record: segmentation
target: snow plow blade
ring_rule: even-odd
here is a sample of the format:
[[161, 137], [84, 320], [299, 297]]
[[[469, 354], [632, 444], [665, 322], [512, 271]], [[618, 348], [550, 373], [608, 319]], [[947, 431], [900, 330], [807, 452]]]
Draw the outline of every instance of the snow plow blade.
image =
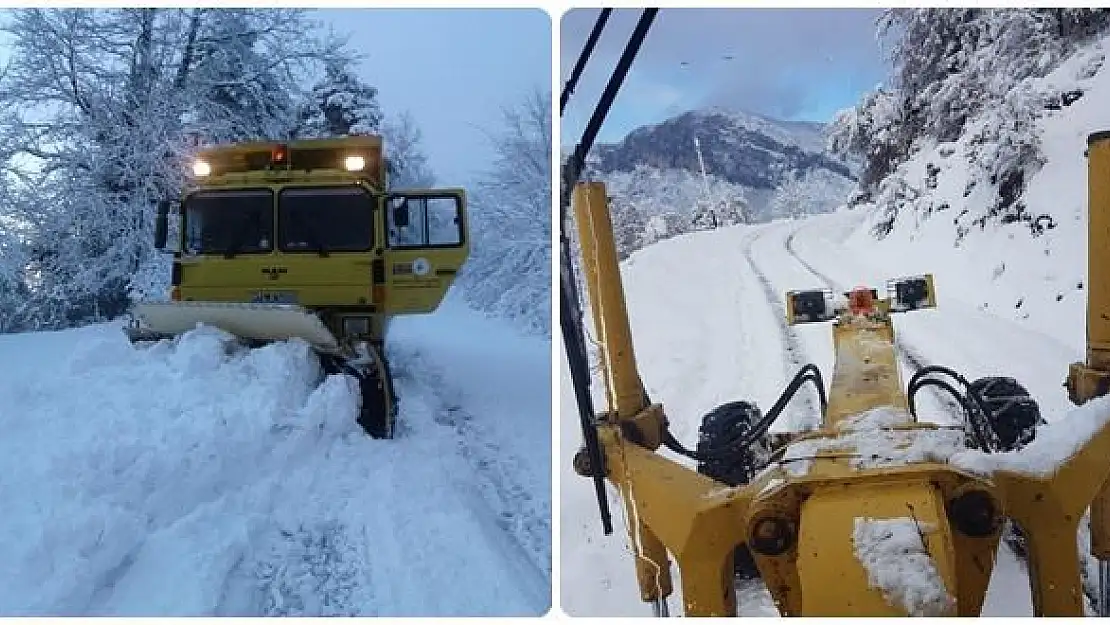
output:
[[315, 314], [297, 305], [206, 302], [155, 302], [138, 304], [132, 310], [132, 325], [124, 329], [132, 343], [174, 337], [194, 329], [200, 324], [216, 327], [241, 339], [262, 342], [277, 341], [298, 338], [307, 342], [317, 351], [327, 354], [339, 354], [340, 343]]

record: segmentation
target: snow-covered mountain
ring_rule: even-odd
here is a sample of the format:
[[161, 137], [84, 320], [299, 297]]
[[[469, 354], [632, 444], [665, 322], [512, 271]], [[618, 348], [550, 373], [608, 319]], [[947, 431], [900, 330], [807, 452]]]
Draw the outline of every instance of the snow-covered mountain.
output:
[[606, 174], [618, 171], [631, 171], [642, 165], [662, 169], [681, 169], [694, 172], [701, 172], [694, 141], [699, 140], [707, 172], [728, 182], [755, 190], [771, 191], [780, 185], [788, 176], [823, 169], [847, 178], [852, 176], [849, 168], [842, 162], [825, 153], [824, 125], [815, 123], [783, 121], [749, 113], [714, 108], [687, 112], [659, 123], [635, 129], [617, 144], [597, 145], [595, 167], [598, 172]]
[[[651, 243], [693, 230], [725, 224], [762, 222], [778, 217], [825, 213], [844, 203], [856, 183], [850, 165], [825, 151], [825, 125], [816, 123], [778, 120], [750, 113], [713, 108], [687, 112], [661, 122], [635, 129], [618, 143], [596, 145], [588, 159], [584, 176], [605, 181], [613, 202], [614, 224], [622, 257]], [[703, 178], [695, 138], [699, 144], [707, 175]]]

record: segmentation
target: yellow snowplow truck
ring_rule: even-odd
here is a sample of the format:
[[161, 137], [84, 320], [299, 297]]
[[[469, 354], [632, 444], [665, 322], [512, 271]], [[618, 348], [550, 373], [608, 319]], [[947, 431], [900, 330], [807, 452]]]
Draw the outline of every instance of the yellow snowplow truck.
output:
[[132, 322], [125, 330], [133, 343], [173, 337], [203, 324], [217, 327], [252, 345], [295, 338], [308, 342], [319, 354], [326, 371], [348, 373], [360, 381], [362, 396], [359, 424], [374, 438], [393, 438], [397, 403], [384, 348], [388, 322], [395, 315], [430, 313], [438, 307], [469, 254], [465, 191], [453, 188], [387, 191], [387, 172], [381, 136], [357, 136], [345, 138], [233, 144], [200, 151], [193, 163], [192, 181], [181, 200], [160, 202], [155, 227], [156, 248], [166, 249], [171, 222], [176, 226], [170, 301], [140, 303], [131, 310]]

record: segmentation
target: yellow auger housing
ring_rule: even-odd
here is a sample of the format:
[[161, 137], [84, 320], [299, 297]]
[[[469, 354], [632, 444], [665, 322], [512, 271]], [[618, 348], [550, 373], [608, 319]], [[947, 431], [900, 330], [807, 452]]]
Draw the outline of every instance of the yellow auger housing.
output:
[[298, 338], [309, 342], [323, 358], [326, 369], [354, 374], [362, 383], [363, 401], [360, 423], [374, 437], [392, 438], [396, 406], [384, 345], [389, 320], [396, 315], [428, 313], [437, 309], [469, 253], [465, 190], [454, 188], [388, 191], [387, 168], [381, 136], [354, 136], [342, 138], [277, 142], [251, 142], [200, 149], [190, 168], [194, 175], [181, 201], [160, 203], [155, 234], [157, 248], [165, 248], [171, 219], [176, 227], [169, 301], [140, 303], [132, 311], [134, 322], [127, 330], [133, 342], [171, 337], [207, 323], [252, 343]]
[[[650, 403], [637, 371], [604, 184], [588, 182], [576, 185], [573, 195], [584, 269], [610, 407], [594, 421], [605, 466], [592, 467], [585, 449], [576, 453], [574, 467], [583, 476], [601, 475], [621, 491], [642, 599], [665, 615], [667, 597], [672, 594], [671, 557], [681, 572], [683, 602], [686, 616], [729, 616], [737, 614], [734, 574], [739, 553], [747, 553], [783, 616], [972, 616], [980, 614], [1005, 525], [1008, 518], [1023, 529], [1035, 615], [1082, 616], [1085, 604], [1076, 539], [1079, 521], [1110, 475], [1110, 402], [1101, 402], [1074, 413], [1053, 430], [1053, 440], [1030, 440], [1041, 417], [1035, 403], [1012, 378], [988, 378], [971, 383], [944, 367], [922, 367], [903, 391], [892, 314], [937, 307], [932, 275], [914, 276], [889, 282], [885, 298], [872, 288], [855, 289], [840, 303], [826, 291], [790, 292], [785, 302], [790, 323], [831, 321], [836, 362], [818, 430], [787, 436], [750, 480], [723, 481], [707, 474], [743, 456], [745, 446], [757, 443], [789, 397], [787, 393], [765, 416], [745, 401], [726, 404], [712, 414], [730, 420], [743, 434], [691, 453], [669, 435], [664, 407]], [[1110, 251], [1110, 134], [1091, 136], [1090, 348], [1087, 363], [1074, 365], [1069, 380], [1075, 396], [1103, 395], [1108, 387], [1110, 335], [1110, 275], [1104, 273]], [[928, 376], [946, 372], [968, 389], [956, 397], [964, 406], [970, 427], [936, 425], [917, 420], [913, 397], [922, 387], [948, 385]], [[789, 394], [808, 379], [824, 390], [817, 368], [807, 365], [788, 389]], [[1104, 547], [1106, 520], [1110, 515], [1092, 516], [1092, 541]], [[697, 470], [659, 454], [663, 447], [698, 460]], [[1044, 460], [1062, 436], [1071, 436], [1065, 457]], [[996, 411], [997, 399], [1009, 401], [1008, 408]]]

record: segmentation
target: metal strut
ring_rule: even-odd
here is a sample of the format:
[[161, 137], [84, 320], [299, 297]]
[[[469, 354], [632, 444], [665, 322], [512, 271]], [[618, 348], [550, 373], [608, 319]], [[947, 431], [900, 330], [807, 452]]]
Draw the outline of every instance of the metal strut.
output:
[[573, 93], [582, 72], [590, 56], [611, 13], [612, 9], [603, 7], [591, 32], [565, 85], [560, 100], [560, 116], [562, 114], [570, 97]]
[[[645, 9], [589, 121], [581, 139], [563, 169], [560, 211], [561, 274], [560, 279], [560, 325], [575, 393], [583, 436], [591, 468], [604, 534], [612, 534], [612, 522], [604, 486], [605, 466], [596, 428], [594, 407], [590, 393], [590, 377], [580, 304], [566, 227], [568, 210], [572, 190], [581, 175], [586, 155], [591, 147], [614, 99], [659, 9]], [[599, 19], [577, 63], [561, 103], [560, 115], [608, 17], [608, 13]]]

